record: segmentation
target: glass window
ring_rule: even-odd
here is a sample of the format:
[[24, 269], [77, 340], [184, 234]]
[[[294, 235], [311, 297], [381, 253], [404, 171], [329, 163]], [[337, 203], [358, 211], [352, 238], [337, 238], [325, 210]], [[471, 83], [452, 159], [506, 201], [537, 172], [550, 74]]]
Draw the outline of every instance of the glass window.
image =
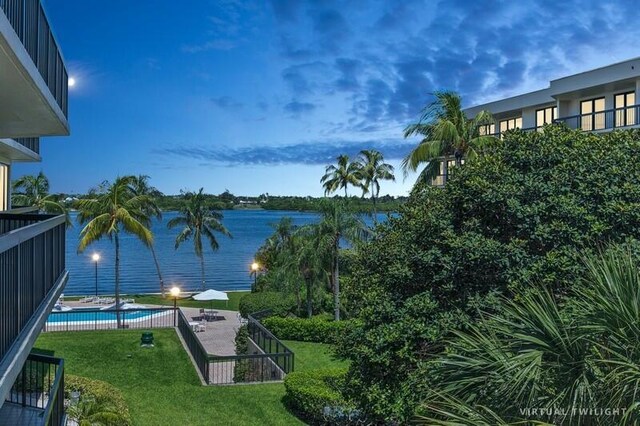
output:
[[557, 117], [557, 109], [556, 105], [551, 107], [544, 108], [536, 111], [536, 127], [541, 127], [546, 124], [552, 124]]
[[605, 129], [605, 98], [598, 98], [581, 102], [581, 129], [585, 131]]
[[488, 124], [486, 125], [481, 125], [478, 130], [479, 130], [479, 134], [483, 136], [486, 135], [493, 135], [496, 133], [495, 130], [495, 124]]
[[635, 92], [624, 93], [615, 95], [614, 99], [615, 117], [615, 126], [620, 127], [636, 125], [635, 96]]
[[518, 118], [514, 118], [500, 121], [500, 133], [502, 133], [508, 130], [510, 130], [518, 128], [522, 128], [522, 117], [516, 117]]

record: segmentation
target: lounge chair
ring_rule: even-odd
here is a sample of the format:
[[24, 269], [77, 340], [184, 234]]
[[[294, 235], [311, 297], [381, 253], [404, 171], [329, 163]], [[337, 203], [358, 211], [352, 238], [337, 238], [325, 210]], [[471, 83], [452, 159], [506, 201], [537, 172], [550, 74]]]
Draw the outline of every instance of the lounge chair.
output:
[[97, 299], [94, 297], [84, 297], [79, 300], [80, 303], [90, 303], [95, 301]]
[[206, 322], [202, 321], [196, 326], [195, 331], [196, 332], [205, 332], [206, 330]]

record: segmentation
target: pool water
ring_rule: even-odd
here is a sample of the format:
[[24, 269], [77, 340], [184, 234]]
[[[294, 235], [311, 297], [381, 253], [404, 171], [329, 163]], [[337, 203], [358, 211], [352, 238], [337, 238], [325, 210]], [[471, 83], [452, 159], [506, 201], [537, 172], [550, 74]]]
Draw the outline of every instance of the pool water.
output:
[[[69, 311], [61, 313], [50, 314], [47, 321], [49, 323], [73, 322], [92, 321], [116, 321], [116, 313], [108, 311], [90, 312], [83, 312], [81, 309], [76, 311]], [[146, 318], [150, 317], [154, 315], [165, 311], [133, 311], [131, 312], [125, 312], [121, 313], [121, 319], [125, 318], [128, 320]]]

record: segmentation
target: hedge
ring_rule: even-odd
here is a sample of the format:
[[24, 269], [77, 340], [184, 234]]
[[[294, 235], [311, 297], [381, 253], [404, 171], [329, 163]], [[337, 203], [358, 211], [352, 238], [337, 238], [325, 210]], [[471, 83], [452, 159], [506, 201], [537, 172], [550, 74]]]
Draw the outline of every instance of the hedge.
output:
[[294, 318], [269, 317], [262, 320], [264, 326], [280, 339], [322, 343], [336, 343], [340, 337], [346, 333], [355, 324], [353, 320], [337, 321], [330, 321], [325, 318], [317, 318], [315, 317], [310, 319]]
[[91, 424], [98, 419], [100, 424], [115, 426], [127, 426], [132, 424], [128, 406], [120, 390], [109, 383], [103, 381], [77, 376], [65, 374], [65, 398], [70, 400], [71, 392], [76, 391], [80, 392], [80, 400], [76, 407], [69, 407], [69, 416], [80, 424], [85, 424], [81, 421], [89, 421]]
[[314, 425], [323, 424], [350, 424], [355, 422], [359, 416], [359, 412], [355, 409], [353, 405], [344, 399], [340, 391], [344, 384], [347, 370], [335, 368], [291, 373], [287, 375], [284, 381], [286, 402], [292, 410], [309, 423]]
[[246, 318], [250, 314], [266, 310], [271, 310], [271, 315], [278, 316], [285, 316], [295, 309], [296, 305], [293, 295], [287, 295], [277, 292], [257, 292], [247, 294], [241, 297], [239, 304], [239, 311], [242, 316]]

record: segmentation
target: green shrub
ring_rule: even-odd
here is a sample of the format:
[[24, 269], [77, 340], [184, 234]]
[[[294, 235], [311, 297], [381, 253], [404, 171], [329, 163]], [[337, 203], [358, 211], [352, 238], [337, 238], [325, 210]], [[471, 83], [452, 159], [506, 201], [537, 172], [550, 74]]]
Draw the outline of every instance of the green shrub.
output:
[[[248, 347], [248, 340], [249, 336], [248, 332], [248, 328], [245, 324], [238, 329], [235, 340], [236, 354], [241, 355], [247, 354], [249, 352]], [[248, 360], [245, 359], [241, 360], [237, 360], [235, 364], [234, 373], [234, 382], [237, 383], [241, 382], [245, 382], [249, 369]]]
[[65, 398], [70, 400], [71, 392], [76, 391], [80, 393], [80, 399], [78, 403], [69, 407], [69, 417], [81, 424], [99, 424], [113, 426], [127, 426], [131, 424], [131, 419], [128, 406], [120, 390], [107, 382], [67, 374], [65, 377]]
[[242, 316], [246, 318], [250, 314], [266, 310], [271, 310], [271, 315], [276, 316], [285, 316], [295, 309], [296, 304], [293, 295], [287, 295], [277, 292], [258, 292], [244, 295], [240, 300], [239, 305], [239, 311]]
[[350, 320], [342, 321], [332, 321], [328, 320], [324, 317], [315, 317], [310, 319], [294, 318], [269, 317], [262, 320], [263, 325], [277, 337], [280, 339], [322, 343], [336, 343], [341, 335], [345, 334], [354, 325], [354, 321]]
[[355, 423], [359, 414], [352, 404], [344, 399], [340, 391], [344, 385], [346, 369], [326, 369], [303, 372], [293, 372], [286, 376], [284, 383], [286, 392], [285, 400], [292, 410], [311, 424], [346, 424]]

